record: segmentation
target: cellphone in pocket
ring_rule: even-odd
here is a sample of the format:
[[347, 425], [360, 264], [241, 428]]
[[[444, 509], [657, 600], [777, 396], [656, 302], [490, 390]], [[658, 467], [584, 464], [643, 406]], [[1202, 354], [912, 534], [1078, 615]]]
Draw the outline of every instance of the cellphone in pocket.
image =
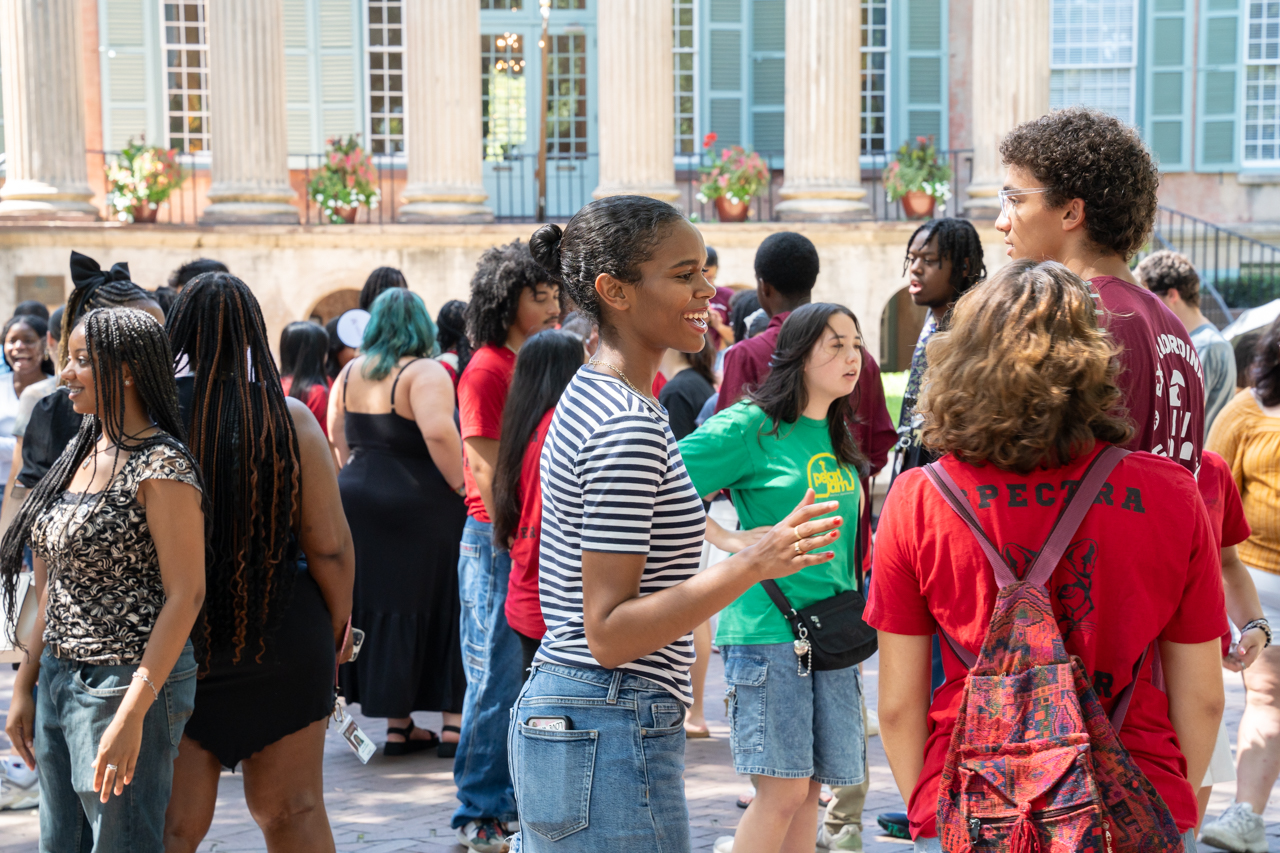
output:
[[536, 728], [551, 731], [568, 731], [572, 730], [572, 725], [570, 719], [566, 716], [533, 716], [526, 720], [525, 725], [531, 728]]
[[359, 654], [366, 635], [363, 630], [356, 628], [351, 628], [352, 640], [352, 651], [349, 662], [354, 662]]

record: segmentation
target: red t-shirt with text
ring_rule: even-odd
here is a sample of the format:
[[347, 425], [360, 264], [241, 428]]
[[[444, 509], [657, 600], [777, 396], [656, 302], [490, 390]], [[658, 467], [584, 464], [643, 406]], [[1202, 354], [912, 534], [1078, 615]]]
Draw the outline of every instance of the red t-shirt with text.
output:
[[[459, 381], [457, 391], [461, 438], [483, 437], [496, 440], [500, 438], [503, 410], [514, 370], [516, 355], [509, 347], [486, 344], [475, 351]], [[464, 454], [465, 501], [469, 516], [486, 524], [491, 522]]]
[[1119, 358], [1122, 370], [1117, 379], [1126, 406], [1137, 430], [1127, 449], [1144, 450], [1173, 459], [1195, 474], [1199, 468], [1205, 432], [1204, 425], [1205, 387], [1201, 362], [1183, 324], [1157, 296], [1146, 289], [1111, 276], [1101, 276], [1090, 280], [1106, 313], [1098, 319], [1122, 348]]
[[519, 491], [521, 508], [519, 522], [510, 551], [511, 565], [505, 611], [508, 621], [512, 628], [524, 636], [540, 640], [547, 631], [540, 608], [539, 589], [539, 557], [540, 535], [543, 506], [540, 485], [540, 456], [554, 412], [554, 407], [545, 413], [531, 438], [523, 456]]
[[[1227, 627], [1217, 544], [1194, 478], [1176, 463], [1147, 453], [1131, 453], [1115, 467], [1050, 580], [1051, 601], [1068, 652], [1081, 657], [1106, 711], [1110, 712], [1116, 696], [1131, 682], [1134, 665], [1155, 638], [1189, 645], [1218, 639]], [[931, 635], [940, 626], [963, 647], [978, 655], [988, 629], [998, 590], [992, 569], [972, 533], [938, 493], [921, 468], [900, 475], [887, 498], [879, 523], [866, 621], [879, 630], [902, 635]], [[948, 454], [941, 462], [963, 490], [978, 521], [1019, 577], [1025, 573], [1099, 447], [1064, 467], [1023, 474], [964, 464]], [[1197, 802], [1168, 712], [1167, 695], [1151, 684], [1150, 659], [1142, 669], [1119, 738], [1166, 802], [1181, 832], [1196, 824]], [[968, 671], [943, 642], [944, 683], [932, 696], [922, 773], [908, 805], [913, 837], [935, 837], [939, 781]]]

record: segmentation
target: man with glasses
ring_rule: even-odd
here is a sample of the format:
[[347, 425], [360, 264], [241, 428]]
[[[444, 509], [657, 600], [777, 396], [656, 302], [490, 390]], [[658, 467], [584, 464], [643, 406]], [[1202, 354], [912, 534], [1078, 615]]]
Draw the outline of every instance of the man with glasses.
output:
[[1202, 365], [1182, 323], [1154, 294], [1139, 285], [1129, 268], [1129, 261], [1151, 234], [1157, 207], [1158, 170], [1135, 130], [1111, 116], [1092, 109], [1077, 107], [1054, 112], [1019, 126], [1002, 141], [1000, 151], [1007, 170], [996, 229], [1002, 233], [1010, 258], [1060, 262], [1091, 284], [1103, 315], [1099, 319], [1121, 348], [1118, 381], [1128, 413], [1138, 430], [1127, 449], [1144, 450], [1169, 457], [1197, 473], [1204, 439], [1204, 379]]

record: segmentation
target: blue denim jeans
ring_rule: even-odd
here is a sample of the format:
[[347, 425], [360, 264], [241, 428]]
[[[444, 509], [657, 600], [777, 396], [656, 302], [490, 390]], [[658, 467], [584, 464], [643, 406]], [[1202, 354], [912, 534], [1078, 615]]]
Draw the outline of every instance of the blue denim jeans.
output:
[[173, 765], [185, 725], [193, 710], [197, 669], [190, 641], [144, 717], [142, 740], [133, 780], [119, 797], [112, 795], [104, 805], [93, 790], [94, 762], [100, 741], [130, 687], [136, 665], [98, 666], [57, 659], [47, 650], [41, 658], [35, 727], [35, 754], [41, 775], [40, 853], [163, 853], [164, 819], [172, 785]]
[[516, 818], [515, 799], [505, 744], [510, 713], [524, 680], [519, 635], [508, 625], [504, 608], [511, 562], [508, 552], [493, 550], [490, 524], [467, 517], [460, 546], [459, 567], [459, 593], [461, 601], [460, 633], [466, 683], [460, 739], [454, 766], [454, 777], [460, 804], [450, 821], [455, 829], [481, 817], [513, 822]]
[[[512, 842], [512, 853], [689, 853], [691, 846], [688, 811], [684, 793], [684, 704], [658, 683], [623, 671], [536, 664], [511, 714], [509, 749], [515, 777], [521, 831]], [[568, 717], [569, 730], [551, 731], [526, 725], [529, 717]]]

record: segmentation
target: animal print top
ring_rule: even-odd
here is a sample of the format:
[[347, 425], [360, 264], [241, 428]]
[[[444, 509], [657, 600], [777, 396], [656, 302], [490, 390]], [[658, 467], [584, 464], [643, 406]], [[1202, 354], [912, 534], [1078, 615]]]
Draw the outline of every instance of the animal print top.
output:
[[138, 485], [145, 479], [177, 480], [199, 488], [199, 479], [191, 457], [167, 444], [155, 444], [131, 454], [105, 491], [86, 494], [66, 492], [33, 522], [30, 541], [33, 552], [48, 562], [48, 599], [43, 639], [54, 657], [98, 665], [120, 665], [140, 662], [152, 628], [166, 600], [158, 560], [143, 506], [137, 500]]

